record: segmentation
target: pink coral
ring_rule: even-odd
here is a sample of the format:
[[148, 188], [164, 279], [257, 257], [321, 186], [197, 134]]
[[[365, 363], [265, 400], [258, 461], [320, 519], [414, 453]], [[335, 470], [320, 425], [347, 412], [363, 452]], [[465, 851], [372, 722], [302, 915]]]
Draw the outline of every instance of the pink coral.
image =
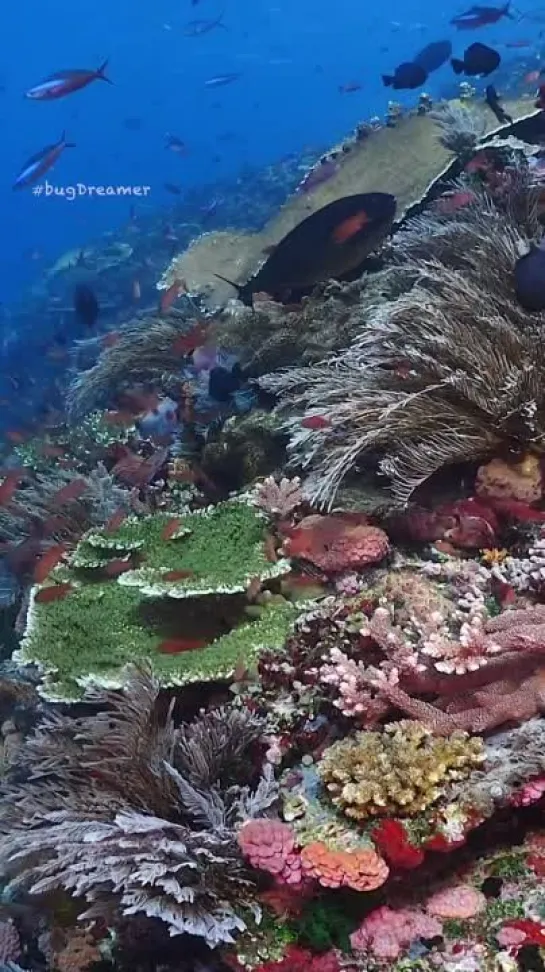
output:
[[287, 824], [277, 820], [257, 819], [248, 821], [243, 825], [238, 834], [238, 842], [244, 855], [248, 858], [253, 867], [265, 871], [274, 876], [279, 882], [294, 885], [300, 884], [302, 880], [301, 860], [294, 846], [294, 835], [291, 827]]
[[525, 931], [506, 925], [497, 932], [496, 937], [499, 944], [504, 948], [508, 948], [515, 947], [524, 943], [526, 939]]
[[395, 910], [387, 906], [382, 906], [371, 912], [364, 920], [360, 926], [350, 937], [352, 948], [357, 952], [367, 951], [372, 953], [376, 958], [394, 960], [398, 958], [404, 949], [410, 946], [412, 942], [419, 938], [431, 938], [442, 934], [442, 925], [437, 919], [418, 909], [407, 908]]
[[304, 518], [298, 525], [290, 530], [284, 545], [285, 555], [306, 559], [328, 574], [335, 574], [379, 563], [389, 553], [389, 541], [385, 532], [379, 528], [368, 525], [366, 517], [356, 514], [341, 513], [324, 516], [315, 514]]
[[458, 885], [438, 891], [429, 898], [426, 904], [426, 909], [428, 913], [443, 919], [467, 919], [475, 916], [486, 908], [486, 899], [483, 893], [468, 885]]
[[510, 800], [511, 805], [516, 807], [527, 806], [540, 800], [545, 793], [545, 775], [531, 780], [530, 780], [517, 791], [513, 795]]

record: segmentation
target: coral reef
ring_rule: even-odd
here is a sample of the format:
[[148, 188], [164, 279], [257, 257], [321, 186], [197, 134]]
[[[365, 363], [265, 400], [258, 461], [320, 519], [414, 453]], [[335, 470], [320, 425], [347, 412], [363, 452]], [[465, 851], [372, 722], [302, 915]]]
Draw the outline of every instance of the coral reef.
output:
[[481, 764], [485, 758], [481, 740], [462, 733], [456, 733], [444, 739], [435, 738], [430, 730], [416, 722], [403, 721], [386, 727], [384, 732], [361, 732], [354, 736], [336, 743], [326, 750], [318, 766], [318, 772], [333, 803], [349, 817], [359, 820], [395, 813], [412, 816], [424, 811], [438, 799], [449, 781], [467, 777], [472, 767]]
[[[381, 471], [390, 477], [396, 497], [406, 502], [417, 486], [443, 467], [463, 462], [482, 461], [511, 448], [518, 452], [539, 448], [542, 439], [543, 389], [542, 316], [526, 314], [516, 302], [511, 271], [517, 258], [540, 233], [535, 210], [535, 195], [522, 182], [519, 194], [511, 193], [508, 206], [499, 209], [483, 191], [475, 189], [474, 203], [451, 215], [428, 214], [413, 218], [395, 239], [395, 254], [404, 273], [409, 272], [417, 282], [397, 299], [375, 304], [362, 323], [361, 332], [350, 348], [323, 364], [304, 369], [296, 368], [260, 380], [264, 387], [282, 396], [281, 407], [291, 434], [290, 451], [293, 464], [312, 472], [307, 491], [313, 501], [330, 505], [342, 480], [364, 456], [379, 455]], [[320, 417], [314, 429], [301, 423], [304, 415]]]

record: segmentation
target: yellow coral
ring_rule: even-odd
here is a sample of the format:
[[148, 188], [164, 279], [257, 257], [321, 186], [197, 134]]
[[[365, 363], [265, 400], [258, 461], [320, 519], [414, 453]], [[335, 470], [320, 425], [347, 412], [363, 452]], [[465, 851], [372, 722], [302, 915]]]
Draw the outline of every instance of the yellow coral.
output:
[[482, 763], [485, 758], [482, 739], [463, 732], [456, 732], [448, 737], [437, 737], [421, 723], [405, 720], [387, 726], [383, 732], [362, 731], [350, 738], [339, 741], [326, 750], [318, 768], [318, 772], [334, 804], [349, 817], [360, 820], [392, 813], [413, 816], [425, 810], [439, 799], [449, 782], [467, 777], [473, 768]]

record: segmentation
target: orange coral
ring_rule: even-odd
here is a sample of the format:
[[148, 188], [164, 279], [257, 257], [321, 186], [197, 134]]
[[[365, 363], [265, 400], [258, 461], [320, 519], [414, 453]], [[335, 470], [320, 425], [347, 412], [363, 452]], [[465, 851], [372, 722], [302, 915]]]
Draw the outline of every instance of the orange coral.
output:
[[476, 483], [476, 492], [478, 496], [494, 500], [513, 500], [529, 504], [535, 502], [541, 498], [543, 489], [542, 476], [539, 460], [535, 455], [530, 454], [517, 464], [509, 464], [500, 458], [496, 458], [478, 469]]
[[389, 874], [389, 869], [385, 862], [375, 851], [368, 849], [357, 849], [350, 851], [332, 849], [322, 842], [314, 842], [301, 849], [301, 860], [303, 871], [306, 876], [315, 878], [322, 886], [335, 888], [346, 886], [358, 891], [372, 891], [384, 884]]

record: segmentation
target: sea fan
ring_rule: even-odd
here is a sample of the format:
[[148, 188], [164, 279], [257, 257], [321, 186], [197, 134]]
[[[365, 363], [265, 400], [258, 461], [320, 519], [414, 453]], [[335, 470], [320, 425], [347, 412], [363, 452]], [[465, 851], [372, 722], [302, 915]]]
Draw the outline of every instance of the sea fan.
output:
[[[298, 414], [286, 423], [292, 434], [290, 447], [293, 464], [312, 471], [305, 491], [315, 503], [331, 504], [341, 480], [367, 452], [381, 457], [380, 469], [391, 478], [395, 495], [405, 503], [419, 484], [445, 465], [480, 460], [505, 448], [542, 448], [545, 435], [545, 314], [528, 315], [516, 302], [513, 286], [513, 265], [537, 232], [534, 194], [528, 190], [522, 177], [512, 175], [512, 192], [501, 210], [484, 193], [476, 190], [474, 204], [449, 217], [433, 214], [415, 218], [395, 240], [395, 258], [402, 274], [413, 279], [413, 286], [396, 299], [375, 304], [365, 316], [358, 340], [346, 351], [320, 365], [267, 376], [261, 384], [281, 396], [280, 411]], [[302, 428], [301, 413], [321, 417], [316, 428]]]
[[203, 937], [210, 946], [233, 941], [233, 934], [245, 928], [244, 911], [259, 915], [251, 877], [240, 855], [234, 829], [252, 814], [266, 812], [278, 795], [271, 774], [253, 786], [255, 771], [249, 750], [262, 729], [256, 719], [243, 711], [225, 708], [199, 717], [192, 725], [176, 729], [171, 710], [161, 719], [158, 703], [159, 688], [145, 671], [136, 671], [124, 693], [91, 693], [88, 700], [101, 707], [100, 714], [78, 718], [50, 714], [26, 745], [19, 759], [17, 781], [26, 770], [25, 782], [4, 783], [0, 808], [0, 828], [3, 834], [0, 865], [15, 887], [23, 886], [36, 895], [61, 888], [91, 903], [83, 918], [110, 914], [115, 903], [123, 915], [141, 914], [164, 921], [172, 935], [187, 933]]
[[447, 102], [430, 113], [430, 117], [438, 124], [440, 131], [439, 140], [444, 147], [458, 155], [464, 155], [473, 151], [485, 132], [484, 119], [475, 111], [465, 105], [452, 102]]

